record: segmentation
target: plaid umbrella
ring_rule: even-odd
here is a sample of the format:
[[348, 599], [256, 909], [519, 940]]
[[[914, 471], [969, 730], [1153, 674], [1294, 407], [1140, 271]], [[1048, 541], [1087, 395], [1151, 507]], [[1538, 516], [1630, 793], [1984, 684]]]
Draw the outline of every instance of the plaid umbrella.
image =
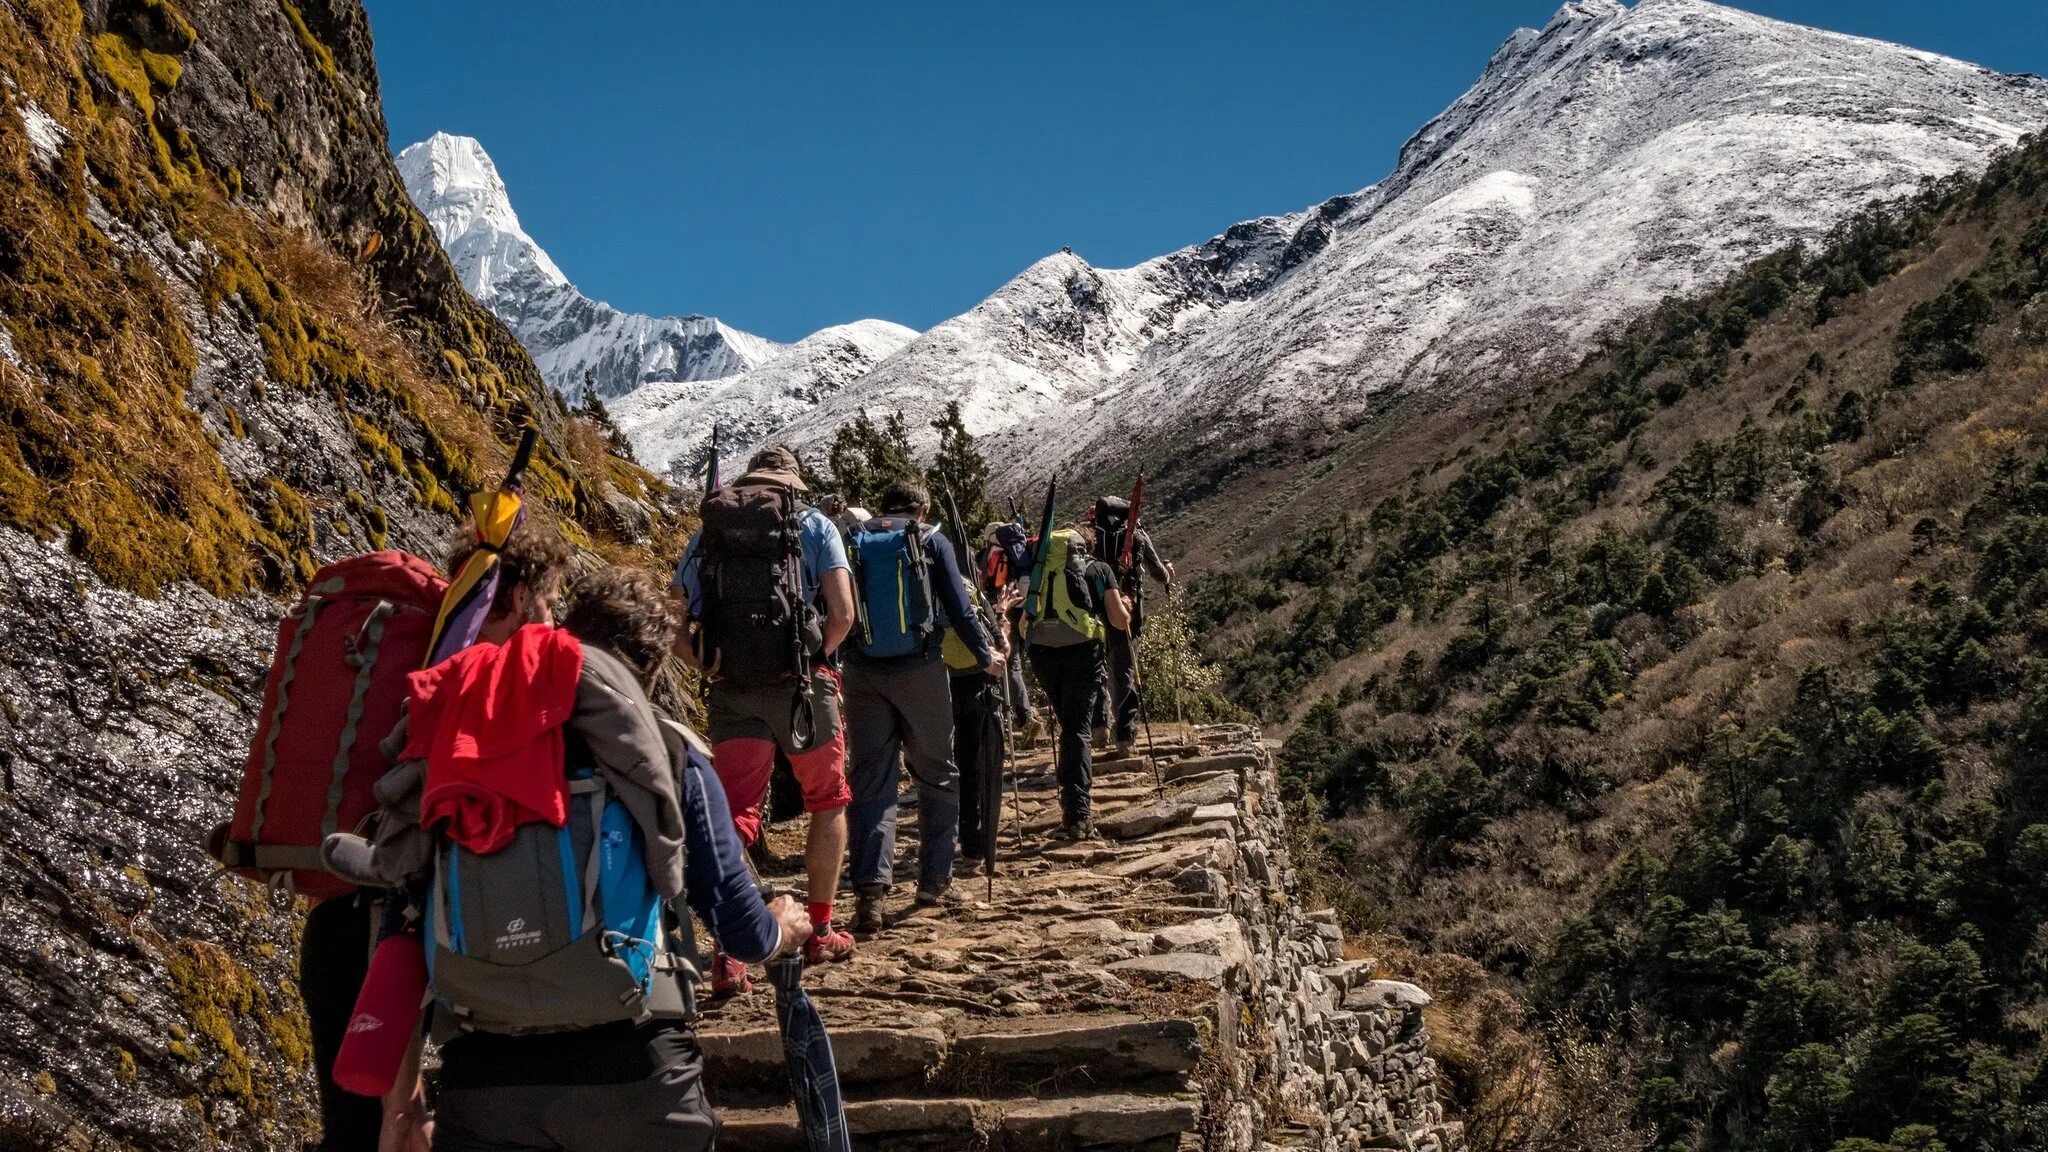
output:
[[850, 1137], [832, 1048], [820, 1014], [802, 986], [803, 960], [799, 953], [769, 961], [765, 967], [776, 992], [776, 1007], [793, 1098], [808, 1152], [851, 1152]]
[[718, 424], [714, 422], [706, 465], [705, 494], [707, 498], [722, 486], [720, 445]]
[[981, 696], [981, 717], [977, 757], [980, 767], [979, 796], [974, 799], [980, 804], [984, 831], [983, 862], [987, 879], [987, 899], [993, 902], [993, 884], [997, 858], [997, 842], [1001, 816], [1006, 755], [1006, 702], [1003, 682], [985, 676]]
[[537, 431], [531, 425], [525, 430], [505, 479], [496, 492], [475, 494], [471, 499], [472, 518], [479, 544], [450, 582], [437, 617], [428, 662], [430, 667], [474, 644], [494, 600], [499, 578], [499, 552], [524, 516], [519, 484], [537, 443]]

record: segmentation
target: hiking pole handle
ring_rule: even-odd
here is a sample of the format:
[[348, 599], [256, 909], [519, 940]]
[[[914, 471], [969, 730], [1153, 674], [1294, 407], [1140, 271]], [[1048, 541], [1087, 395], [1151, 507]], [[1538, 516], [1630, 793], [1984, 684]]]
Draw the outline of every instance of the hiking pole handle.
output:
[[523, 475], [530, 463], [538, 441], [538, 431], [536, 426], [528, 423], [523, 429], [519, 443], [507, 472], [504, 487], [517, 488]]

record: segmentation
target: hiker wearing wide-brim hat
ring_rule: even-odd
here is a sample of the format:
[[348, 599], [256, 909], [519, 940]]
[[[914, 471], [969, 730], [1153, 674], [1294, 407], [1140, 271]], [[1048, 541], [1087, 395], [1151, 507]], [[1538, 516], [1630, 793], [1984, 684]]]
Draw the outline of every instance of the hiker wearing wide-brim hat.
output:
[[799, 492], [808, 492], [808, 488], [801, 476], [801, 465], [794, 451], [782, 445], [770, 445], [758, 451], [750, 461], [747, 473], [732, 483], [736, 486], [751, 484], [764, 484], [781, 486]]
[[[790, 762], [810, 818], [806, 852], [808, 912], [816, 930], [804, 949], [810, 963], [850, 959], [854, 939], [833, 924], [834, 902], [847, 842], [845, 809], [851, 800], [836, 653], [855, 621], [850, 566], [842, 533], [821, 511], [796, 498], [807, 490], [796, 453], [780, 444], [756, 451], [742, 476], [705, 496], [700, 532], [693, 536], [677, 567], [670, 593], [687, 609], [688, 630], [675, 647], [679, 657], [703, 671], [713, 762], [742, 841], [750, 845], [761, 836], [763, 812], [778, 752]], [[751, 986], [745, 968], [722, 954], [714, 959], [713, 992], [741, 993]]]

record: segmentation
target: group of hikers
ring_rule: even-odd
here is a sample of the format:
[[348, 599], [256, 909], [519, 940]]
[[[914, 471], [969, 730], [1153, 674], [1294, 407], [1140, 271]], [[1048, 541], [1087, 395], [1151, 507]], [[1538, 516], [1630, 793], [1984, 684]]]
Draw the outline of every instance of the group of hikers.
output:
[[[318, 1074], [324, 1151], [705, 1148], [717, 1136], [695, 1039], [697, 923], [711, 934], [711, 994], [747, 995], [752, 964], [786, 972], [850, 959], [864, 940], [909, 917], [945, 915], [957, 877], [978, 875], [991, 861], [1003, 759], [988, 742], [1055, 729], [1062, 840], [1092, 838], [1092, 771], [1097, 748], [1135, 751], [1142, 709], [1135, 655], [1145, 576], [1173, 581], [1126, 499], [1100, 498], [1079, 523], [1054, 528], [1052, 494], [1035, 535], [1020, 519], [987, 524], [970, 540], [954, 512], [950, 540], [931, 492], [910, 479], [889, 484], [872, 514], [835, 497], [811, 498], [792, 450], [770, 445], [730, 484], [707, 485], [700, 525], [666, 586], [640, 568], [588, 565], [555, 529], [517, 513], [517, 463], [498, 504], [481, 497], [447, 560], [452, 584], [417, 558], [381, 551], [323, 568], [283, 626], [234, 821], [216, 833], [213, 850], [229, 866], [312, 897], [298, 965]], [[773, 894], [755, 873], [777, 770], [793, 775], [807, 819], [804, 900]], [[902, 772], [914, 782], [918, 831], [914, 894], [891, 908]], [[683, 722], [662, 670], [671, 655], [698, 672], [709, 743]], [[420, 1072], [423, 1035], [435, 1039], [440, 1061], [431, 1116]], [[1028, 663], [1052, 717], [1039, 725], [1023, 672]], [[843, 877], [855, 896], [849, 921], [838, 904]]]

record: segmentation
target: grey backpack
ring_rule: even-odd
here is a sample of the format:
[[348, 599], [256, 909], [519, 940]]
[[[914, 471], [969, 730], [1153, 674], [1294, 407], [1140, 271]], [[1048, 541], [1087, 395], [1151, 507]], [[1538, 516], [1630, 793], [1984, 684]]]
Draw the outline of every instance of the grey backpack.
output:
[[[441, 1019], [456, 1030], [513, 1033], [562, 1031], [659, 1016], [691, 1017], [690, 979], [665, 937], [664, 905], [645, 868], [643, 836], [626, 808], [594, 770], [587, 748], [573, 732], [567, 734], [570, 796], [568, 820], [560, 829], [539, 822], [522, 825], [504, 850], [480, 855], [440, 836], [427, 915], [433, 942], [428, 954], [430, 985]], [[674, 921], [678, 930], [688, 933], [687, 913]]]

